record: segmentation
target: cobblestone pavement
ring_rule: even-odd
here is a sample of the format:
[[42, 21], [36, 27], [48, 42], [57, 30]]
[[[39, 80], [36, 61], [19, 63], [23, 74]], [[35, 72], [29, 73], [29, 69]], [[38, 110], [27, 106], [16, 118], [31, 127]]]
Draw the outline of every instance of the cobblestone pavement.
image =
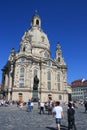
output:
[[[55, 121], [53, 116], [52, 115], [48, 115], [46, 111], [45, 114], [41, 114], [40, 116], [39, 111], [39, 109], [35, 106], [34, 105], [34, 110], [31, 112], [26, 112], [26, 108], [25, 107], [22, 109], [18, 109], [16, 105], [11, 105], [13, 106], [4, 107], [0, 107], [0, 130], [57, 130], [56, 127]], [[76, 124], [77, 130], [87, 130], [87, 113], [84, 113], [84, 108], [85, 107], [81, 106], [77, 109], [76, 110], [75, 118], [76, 120]], [[64, 115], [65, 115], [64, 119], [62, 119], [62, 123], [61, 130], [67, 130], [67, 116], [66, 112], [67, 110], [67, 106], [63, 106], [64, 111]]]

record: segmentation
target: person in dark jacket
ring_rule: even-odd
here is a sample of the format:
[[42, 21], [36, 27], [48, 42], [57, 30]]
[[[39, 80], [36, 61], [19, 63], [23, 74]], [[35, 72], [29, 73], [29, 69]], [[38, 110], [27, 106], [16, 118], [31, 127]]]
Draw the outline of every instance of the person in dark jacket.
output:
[[87, 101], [85, 101], [84, 103], [85, 109], [85, 113], [87, 110]]
[[67, 111], [68, 123], [68, 130], [72, 130], [70, 129], [76, 130], [75, 121], [75, 116], [74, 118], [75, 113], [75, 109], [73, 108], [71, 102], [70, 104], [69, 102]]

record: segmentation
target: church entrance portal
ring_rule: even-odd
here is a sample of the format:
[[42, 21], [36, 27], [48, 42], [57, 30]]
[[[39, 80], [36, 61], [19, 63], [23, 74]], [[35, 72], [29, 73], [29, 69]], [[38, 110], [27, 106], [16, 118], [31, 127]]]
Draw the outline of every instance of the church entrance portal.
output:
[[21, 102], [23, 100], [23, 96], [22, 93], [19, 93], [19, 101]]

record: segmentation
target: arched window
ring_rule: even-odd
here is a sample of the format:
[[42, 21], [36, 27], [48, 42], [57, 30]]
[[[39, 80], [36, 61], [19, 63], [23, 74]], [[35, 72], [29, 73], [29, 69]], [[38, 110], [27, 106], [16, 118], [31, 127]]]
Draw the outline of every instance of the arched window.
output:
[[58, 57], [58, 62], [60, 62], [60, 57]]
[[51, 72], [49, 70], [47, 74], [48, 86], [48, 90], [51, 90]]
[[24, 68], [20, 68], [20, 76], [19, 87], [24, 87]]
[[39, 25], [39, 20], [36, 20], [36, 25]]
[[25, 46], [23, 49], [23, 52], [25, 52]]

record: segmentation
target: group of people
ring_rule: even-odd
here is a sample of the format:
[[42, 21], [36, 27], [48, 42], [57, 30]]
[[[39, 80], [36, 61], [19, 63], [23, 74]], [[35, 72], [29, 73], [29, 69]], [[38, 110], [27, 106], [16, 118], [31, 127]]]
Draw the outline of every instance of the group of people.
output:
[[[52, 113], [55, 118], [56, 126], [57, 124], [57, 129], [60, 130], [61, 122], [64, 117], [63, 107], [61, 106], [59, 101], [55, 101], [57, 102], [52, 103], [54, 102], [48, 102], [48, 107], [47, 111], [48, 110], [49, 113], [49, 108], [50, 108]], [[69, 102], [68, 104], [67, 113], [68, 126], [68, 130], [72, 130], [70, 129], [76, 130], [75, 119], [75, 108], [73, 104], [74, 103]], [[40, 114], [43, 113], [44, 115], [45, 105], [47, 105], [47, 104], [42, 103], [44, 102], [39, 102]]]
[[[70, 102], [69, 101], [67, 111], [68, 125], [68, 130], [72, 130], [70, 129], [76, 130], [75, 119], [75, 115], [74, 117], [75, 113], [75, 110], [72, 103]], [[62, 106], [60, 106], [60, 102], [58, 101], [56, 102], [55, 103], [55, 107], [53, 109], [53, 114], [55, 115], [55, 119], [57, 127], [58, 130], [60, 130], [60, 128], [61, 122], [64, 117], [64, 114]]]
[[53, 101], [49, 101], [44, 103], [44, 102], [39, 101], [38, 103], [38, 107], [40, 110], [40, 114], [43, 113], [43, 115], [45, 111], [48, 111], [48, 115], [53, 113], [52, 112], [52, 111], [54, 107], [54, 102]]
[[[61, 106], [59, 101], [54, 102], [50, 101], [47, 103], [47, 104], [43, 102], [39, 102], [38, 105], [39, 111], [40, 109], [40, 114], [44, 113], [42, 114], [44, 114], [46, 108], [44, 107], [48, 106], [48, 110], [47, 108], [48, 112], [49, 115], [49, 107], [51, 111], [51, 115], [52, 113], [55, 118], [55, 120], [57, 127], [57, 129], [60, 130], [61, 124], [62, 119], [64, 118], [64, 114], [63, 107]], [[67, 114], [68, 126], [68, 130], [73, 130], [71, 129], [76, 130], [75, 119], [75, 110], [74, 105], [70, 102], [68, 103]], [[27, 103], [27, 112], [31, 112], [33, 110], [34, 104], [29, 98], [29, 101]]]
[[27, 103], [21, 101], [17, 101], [17, 107], [22, 109], [24, 105], [25, 106], [26, 105], [27, 110], [25, 111], [30, 112], [33, 110], [34, 104], [30, 99], [29, 99]]

